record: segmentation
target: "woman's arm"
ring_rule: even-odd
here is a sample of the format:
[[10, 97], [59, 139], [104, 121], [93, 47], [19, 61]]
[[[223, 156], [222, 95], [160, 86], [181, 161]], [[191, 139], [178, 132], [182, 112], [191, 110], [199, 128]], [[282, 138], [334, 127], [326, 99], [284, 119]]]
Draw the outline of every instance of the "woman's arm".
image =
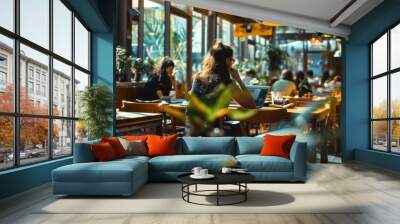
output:
[[232, 68], [230, 73], [233, 80], [236, 81], [240, 88], [245, 89], [247, 89], [244, 83], [241, 78], [239, 73], [238, 70], [234, 69], [233, 70]]
[[235, 82], [232, 82], [232, 96], [235, 101], [243, 107], [249, 109], [255, 109], [256, 107], [255, 101], [246, 87], [242, 88]]

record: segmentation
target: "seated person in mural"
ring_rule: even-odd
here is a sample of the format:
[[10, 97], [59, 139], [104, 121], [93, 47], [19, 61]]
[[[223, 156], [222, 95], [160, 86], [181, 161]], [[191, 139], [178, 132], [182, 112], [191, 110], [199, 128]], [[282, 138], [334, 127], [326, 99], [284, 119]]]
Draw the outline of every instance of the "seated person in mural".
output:
[[148, 101], [160, 100], [168, 98], [172, 89], [173, 83], [173, 78], [172, 74], [175, 66], [173, 61], [169, 57], [164, 57], [161, 61], [156, 67], [154, 73], [149, 76], [148, 80], [145, 85], [138, 98], [139, 100]]
[[295, 83], [294, 82], [293, 78], [293, 74], [291, 70], [286, 70], [286, 69], [282, 71], [282, 73], [281, 78], [272, 85], [272, 91], [273, 95], [278, 96], [295, 96], [297, 92], [297, 88]]
[[254, 69], [248, 69], [247, 71], [246, 69], [245, 75], [242, 80], [243, 82], [246, 86], [253, 85], [254, 83], [258, 83], [256, 72]]
[[296, 84], [299, 96], [301, 97], [304, 95], [308, 94], [312, 94], [312, 88], [308, 81], [305, 77], [304, 72], [300, 71], [299, 70], [296, 74], [296, 78], [295, 83]]
[[193, 79], [193, 83], [191, 92], [203, 100], [208, 94], [213, 93], [217, 86], [221, 84], [227, 85], [231, 85], [233, 89], [232, 92], [234, 100], [243, 107], [248, 108], [255, 108], [255, 102], [242, 80], [237, 70], [232, 67], [234, 62], [233, 55], [233, 49], [229, 46], [225, 45], [221, 42], [217, 42], [209, 51], [203, 61], [202, 71], [196, 74]]

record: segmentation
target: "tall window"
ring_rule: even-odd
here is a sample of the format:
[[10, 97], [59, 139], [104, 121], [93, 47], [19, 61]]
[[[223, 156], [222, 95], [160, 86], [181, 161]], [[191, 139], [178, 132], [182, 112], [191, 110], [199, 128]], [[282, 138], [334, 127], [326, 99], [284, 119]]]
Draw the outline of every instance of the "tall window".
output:
[[187, 61], [187, 19], [178, 15], [172, 14], [171, 17], [171, 24], [170, 41], [171, 57], [175, 63], [175, 78], [177, 85], [183, 85], [186, 80], [187, 69], [186, 71]]
[[[79, 92], [90, 84], [90, 32], [70, 8], [61, 0], [0, 0], [0, 7], [0, 164], [0, 170], [16, 167], [71, 155], [74, 141], [79, 141], [73, 136], [79, 136], [79, 140], [87, 138], [84, 124], [80, 124], [78, 129], [79, 106], [72, 106], [79, 103]], [[14, 21], [21, 21], [15, 25]], [[15, 18], [18, 14], [21, 18]]]
[[373, 149], [378, 150], [396, 153], [400, 153], [400, 94], [398, 87], [400, 84], [400, 26], [399, 24], [385, 33], [370, 45], [371, 57], [371, 75], [370, 79], [371, 85], [371, 144]]

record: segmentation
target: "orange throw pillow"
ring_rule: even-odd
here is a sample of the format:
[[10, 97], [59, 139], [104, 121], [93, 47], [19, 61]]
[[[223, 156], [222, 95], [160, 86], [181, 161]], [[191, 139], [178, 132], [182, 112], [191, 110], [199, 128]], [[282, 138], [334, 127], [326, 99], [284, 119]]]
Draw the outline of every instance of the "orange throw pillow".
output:
[[176, 143], [177, 135], [166, 136], [150, 135], [149, 135], [146, 140], [148, 149], [148, 156], [152, 157], [166, 155], [175, 155], [176, 153]]
[[296, 135], [277, 136], [266, 134], [264, 137], [264, 142], [263, 147], [260, 153], [260, 155], [265, 156], [278, 156], [283, 157], [287, 159], [290, 159], [290, 150], [293, 143], [295, 141]]
[[127, 139], [125, 140], [134, 141], [143, 141], [145, 142], [148, 136], [146, 135], [141, 135], [137, 136], [133, 135], [126, 135], [128, 136], [123, 136], [123, 138]]
[[111, 144], [107, 142], [103, 142], [98, 144], [93, 144], [91, 145], [91, 149], [97, 161], [101, 162], [105, 161], [109, 161], [117, 158], [115, 154], [115, 152]]
[[117, 158], [125, 157], [126, 155], [126, 151], [123, 146], [120, 142], [118, 138], [116, 137], [104, 137], [100, 140], [103, 142], [109, 142], [112, 147], [114, 151]]

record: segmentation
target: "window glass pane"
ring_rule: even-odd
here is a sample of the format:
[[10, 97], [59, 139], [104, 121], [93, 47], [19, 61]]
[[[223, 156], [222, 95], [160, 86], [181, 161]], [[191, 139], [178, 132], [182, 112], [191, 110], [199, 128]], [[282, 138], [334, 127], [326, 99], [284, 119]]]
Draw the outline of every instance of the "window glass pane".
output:
[[394, 120], [392, 121], [391, 122], [391, 152], [400, 153], [400, 120]]
[[187, 45], [187, 22], [185, 18], [175, 15], [171, 15], [171, 34], [170, 38], [171, 42], [171, 58], [174, 60], [175, 64], [174, 74], [176, 82], [178, 88], [185, 83], [186, 77], [187, 71], [186, 73]]
[[13, 29], [14, 23], [13, 24], [14, 11], [13, 0], [1, 0], [0, 3], [0, 26], [9, 30], [11, 31], [15, 30]]
[[0, 112], [13, 112], [14, 102], [14, 87], [13, 58], [13, 40], [6, 37], [0, 34]]
[[398, 88], [399, 88], [400, 84], [400, 72], [393, 74], [391, 74], [391, 89], [390, 87], [391, 95], [391, 117], [395, 117], [400, 118], [400, 92]]
[[0, 170], [3, 169], [7, 168], [12, 167], [14, 162], [13, 145], [13, 118], [9, 116], [0, 116], [0, 166]]
[[89, 86], [89, 75], [80, 71], [80, 70], [75, 69], [75, 117], [79, 117], [81, 113], [80, 102], [80, 96], [81, 92], [85, 89], [85, 87]]
[[373, 149], [385, 151], [387, 151], [387, 121], [373, 121], [372, 124], [372, 133]]
[[192, 33], [192, 67], [193, 73], [195, 73], [201, 70], [202, 56], [202, 23], [201, 14], [194, 12], [193, 11], [192, 28], [193, 26]]
[[65, 64], [59, 61], [54, 59], [53, 62], [53, 92], [52, 90], [53, 98], [53, 115], [65, 117], [72, 117], [72, 83], [71, 66]]
[[373, 43], [372, 48], [373, 53], [372, 58], [372, 62], [373, 76], [380, 74], [387, 71], [387, 34], [385, 34], [375, 42]]
[[77, 18], [75, 18], [75, 63], [79, 65], [84, 68], [89, 70], [89, 33], [87, 30]]
[[373, 108], [372, 109], [373, 111], [372, 118], [387, 118], [387, 77], [386, 76], [379, 78], [372, 81], [373, 82], [372, 103]]
[[400, 24], [391, 30], [391, 50], [391, 69], [394, 69], [400, 67]]
[[79, 142], [83, 142], [88, 140], [88, 132], [86, 123], [82, 120], [78, 120], [80, 121], [75, 121], [75, 143]]
[[22, 44], [21, 43], [20, 60], [20, 107], [21, 113], [30, 114], [39, 114], [43, 115], [48, 114], [49, 99], [48, 88], [48, 66], [49, 58], [48, 56]]
[[22, 36], [31, 41], [42, 46], [43, 47], [48, 48], [49, 44], [49, 0], [34, 0], [36, 1], [28, 0], [20, 0], [20, 31]]
[[[152, 67], [152, 65], [162, 57], [164, 56], [164, 33], [165, 29], [164, 18], [164, 9], [163, 5], [149, 0], [144, 0], [144, 37], [143, 51], [145, 67]], [[145, 73], [152, 72], [153, 69], [145, 69]], [[145, 81], [148, 78], [143, 77]], [[145, 76], [149, 74], [144, 74]]]
[[25, 164], [32, 163], [49, 159], [48, 146], [48, 119], [41, 118], [21, 117], [20, 120], [20, 163]]
[[72, 153], [72, 121], [70, 120], [53, 120], [53, 157], [59, 157], [69, 155], [73, 154]]
[[229, 44], [229, 45], [233, 44], [231, 42], [231, 37], [232, 33], [231, 28], [231, 23], [229, 21], [223, 20], [222, 21], [222, 39], [224, 44]]
[[67, 59], [71, 60], [71, 48], [72, 42], [71, 44], [72, 34], [72, 23], [71, 25], [72, 12], [59, 0], [53, 0], [53, 51], [58, 54]]

